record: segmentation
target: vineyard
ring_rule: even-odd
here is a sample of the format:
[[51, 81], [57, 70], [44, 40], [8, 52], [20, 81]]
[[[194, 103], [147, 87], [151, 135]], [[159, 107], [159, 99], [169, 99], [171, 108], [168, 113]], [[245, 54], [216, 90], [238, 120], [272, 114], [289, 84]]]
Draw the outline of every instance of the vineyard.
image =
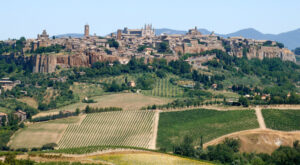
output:
[[287, 131], [291, 131], [300, 130], [300, 111], [298, 110], [283, 110], [269, 109], [265, 109], [263, 110], [262, 111], [263, 117], [264, 117], [267, 128], [278, 130]]
[[194, 145], [199, 145], [201, 136], [203, 136], [203, 142], [207, 142], [213, 139], [229, 133], [250, 129], [258, 128], [258, 124], [256, 116], [254, 110], [243, 110], [221, 111], [200, 109], [198, 110], [194, 110], [174, 112], [164, 112], [160, 113], [157, 144], [158, 147], [170, 151], [172, 150], [173, 146], [177, 145], [182, 142], [183, 138], [186, 136], [190, 136], [194, 141]]
[[161, 79], [157, 79], [156, 82], [155, 86], [152, 90], [148, 91], [144, 91], [142, 92], [146, 95], [149, 95], [163, 97], [182, 97], [184, 92], [182, 87], [175, 85], [173, 85], [170, 81], [171, 76], [167, 76], [166, 78]]
[[87, 115], [80, 125], [73, 124], [68, 126], [63, 136], [59, 142], [58, 145], [60, 149], [69, 148], [79, 147], [94, 146], [131, 146], [135, 147], [148, 148], [153, 134], [154, 112], [148, 111], [125, 111], [121, 112], [109, 112], [90, 114]]

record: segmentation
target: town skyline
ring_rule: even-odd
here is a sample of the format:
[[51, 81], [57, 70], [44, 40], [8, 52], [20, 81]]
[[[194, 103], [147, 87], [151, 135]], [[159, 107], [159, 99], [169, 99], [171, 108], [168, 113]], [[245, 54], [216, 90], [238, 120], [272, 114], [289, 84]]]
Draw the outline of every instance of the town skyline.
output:
[[25, 2], [19, 1], [15, 3], [16, 1], [3, 2], [0, 12], [1, 15], [8, 15], [3, 19], [4, 24], [0, 27], [0, 39], [3, 40], [10, 38], [18, 38], [22, 36], [29, 38], [35, 38], [36, 34], [45, 29], [52, 35], [56, 35], [68, 33], [82, 33], [82, 25], [88, 23], [91, 27], [91, 34], [95, 33], [98, 35], [103, 36], [115, 31], [124, 27], [133, 28], [140, 28], [147, 23], [151, 23], [155, 29], [166, 28], [177, 30], [185, 30], [195, 26], [222, 34], [226, 34], [247, 28], [254, 28], [263, 33], [267, 33], [276, 34], [300, 28], [300, 23], [296, 22], [297, 16], [297, 12], [300, 8], [300, 2], [294, 0], [287, 3], [280, 1], [273, 1], [267, 0], [262, 2], [258, 1], [246, 1], [240, 2], [236, 0], [232, 0], [224, 2], [217, 0], [209, 2], [188, 0], [184, 4], [180, 1], [168, 1], [164, 2], [154, 1], [148, 3], [146, 7], [135, 0], [131, 0], [126, 2], [119, 1], [113, 2], [99, 2], [91, 0], [84, 3], [81, 1], [64, 1], [59, 3], [55, 1], [41, 2], [30, 0]]

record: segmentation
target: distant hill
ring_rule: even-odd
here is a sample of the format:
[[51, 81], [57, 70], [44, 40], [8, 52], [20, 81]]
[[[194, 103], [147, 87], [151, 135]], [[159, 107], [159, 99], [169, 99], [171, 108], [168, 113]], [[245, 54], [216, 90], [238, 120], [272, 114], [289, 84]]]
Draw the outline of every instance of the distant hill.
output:
[[295, 49], [296, 47], [300, 47], [300, 29], [298, 29], [291, 31], [283, 33], [277, 34], [265, 34], [258, 31], [252, 28], [248, 28], [250, 29], [245, 29], [232, 33], [224, 35], [220, 35], [226, 37], [238, 36], [242, 36], [246, 38], [248, 38], [260, 40], [274, 40], [283, 43], [287, 48], [291, 49]]
[[[249, 29], [243, 29], [233, 33], [225, 34], [215, 34], [226, 38], [228, 37], [241, 36], [245, 38], [260, 40], [274, 40], [283, 43], [287, 48], [291, 49], [295, 49], [296, 47], [300, 47], [300, 29], [295, 30], [283, 33], [277, 34], [265, 34], [260, 32], [255, 29], [251, 28], [247, 28]], [[163, 33], [170, 34], [184, 34], [188, 32], [186, 31], [175, 30], [169, 29], [156, 29], [156, 34], [159, 35]], [[209, 34], [212, 32], [206, 29], [197, 29], [203, 34]]]
[[67, 37], [76, 38], [80, 38], [84, 36], [83, 34], [77, 33], [69, 33], [65, 34], [55, 35], [56, 38], [69, 38]]
[[[188, 31], [180, 30], [176, 30], [165, 28], [161, 28], [163, 29], [155, 29], [155, 31], [156, 35], [160, 35], [165, 33], [166, 34], [186, 34], [187, 32]], [[210, 34], [211, 32], [206, 29], [197, 29], [203, 34]]]
[[[225, 37], [224, 38], [237, 36], [241, 36], [245, 38], [260, 40], [274, 40], [283, 43], [287, 48], [291, 49], [295, 49], [296, 47], [300, 47], [300, 28], [295, 30], [278, 34], [265, 34], [260, 32], [253, 28], [246, 28], [248, 29], [243, 29], [233, 33], [225, 34], [215, 34], [223, 37]], [[160, 35], [164, 33], [167, 34], [186, 34], [187, 32], [188, 31], [180, 30], [176, 30], [165, 28], [161, 28], [159, 29], [155, 29], [155, 31], [156, 35]], [[71, 33], [67, 34], [63, 34], [54, 36], [58, 38], [66, 37], [79, 38], [83, 37], [83, 34], [75, 33]], [[203, 34], [209, 34], [212, 32], [206, 29], [197, 29]]]

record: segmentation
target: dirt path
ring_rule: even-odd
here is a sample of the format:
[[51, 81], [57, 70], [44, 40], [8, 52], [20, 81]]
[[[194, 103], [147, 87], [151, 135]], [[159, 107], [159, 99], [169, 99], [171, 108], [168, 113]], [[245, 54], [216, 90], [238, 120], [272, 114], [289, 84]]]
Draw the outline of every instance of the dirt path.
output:
[[261, 110], [261, 108], [257, 106], [256, 108], [255, 106], [255, 110], [257, 118], [259, 125], [260, 128], [262, 129], [266, 129], [265, 121], [264, 120]]
[[155, 113], [154, 118], [153, 135], [152, 140], [151, 140], [149, 145], [149, 149], [151, 149], [155, 150], [156, 148], [156, 144], [157, 136], [159, 121], [159, 115], [160, 111], [156, 110]]

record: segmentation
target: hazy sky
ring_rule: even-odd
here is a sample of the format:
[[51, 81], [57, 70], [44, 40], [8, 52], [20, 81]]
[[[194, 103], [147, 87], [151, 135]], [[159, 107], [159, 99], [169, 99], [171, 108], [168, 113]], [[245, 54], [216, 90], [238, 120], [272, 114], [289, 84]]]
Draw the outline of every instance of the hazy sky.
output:
[[70, 33], [83, 33], [83, 27], [87, 22], [90, 26], [90, 32], [99, 35], [105, 35], [117, 29], [125, 27], [134, 28], [140, 28], [146, 23], [152, 23], [155, 28], [170, 28], [180, 30], [186, 30], [195, 26], [199, 28], [205, 28], [220, 33], [230, 33], [245, 28], [253, 27], [262, 32], [267, 33], [277, 33], [284, 32], [300, 28], [300, 0], [200, 0], [102, 0], [1, 0], [0, 5], [1, 24], [0, 25], [0, 39], [15, 38], [22, 36], [29, 38], [34, 37], [44, 29], [51, 35]]

